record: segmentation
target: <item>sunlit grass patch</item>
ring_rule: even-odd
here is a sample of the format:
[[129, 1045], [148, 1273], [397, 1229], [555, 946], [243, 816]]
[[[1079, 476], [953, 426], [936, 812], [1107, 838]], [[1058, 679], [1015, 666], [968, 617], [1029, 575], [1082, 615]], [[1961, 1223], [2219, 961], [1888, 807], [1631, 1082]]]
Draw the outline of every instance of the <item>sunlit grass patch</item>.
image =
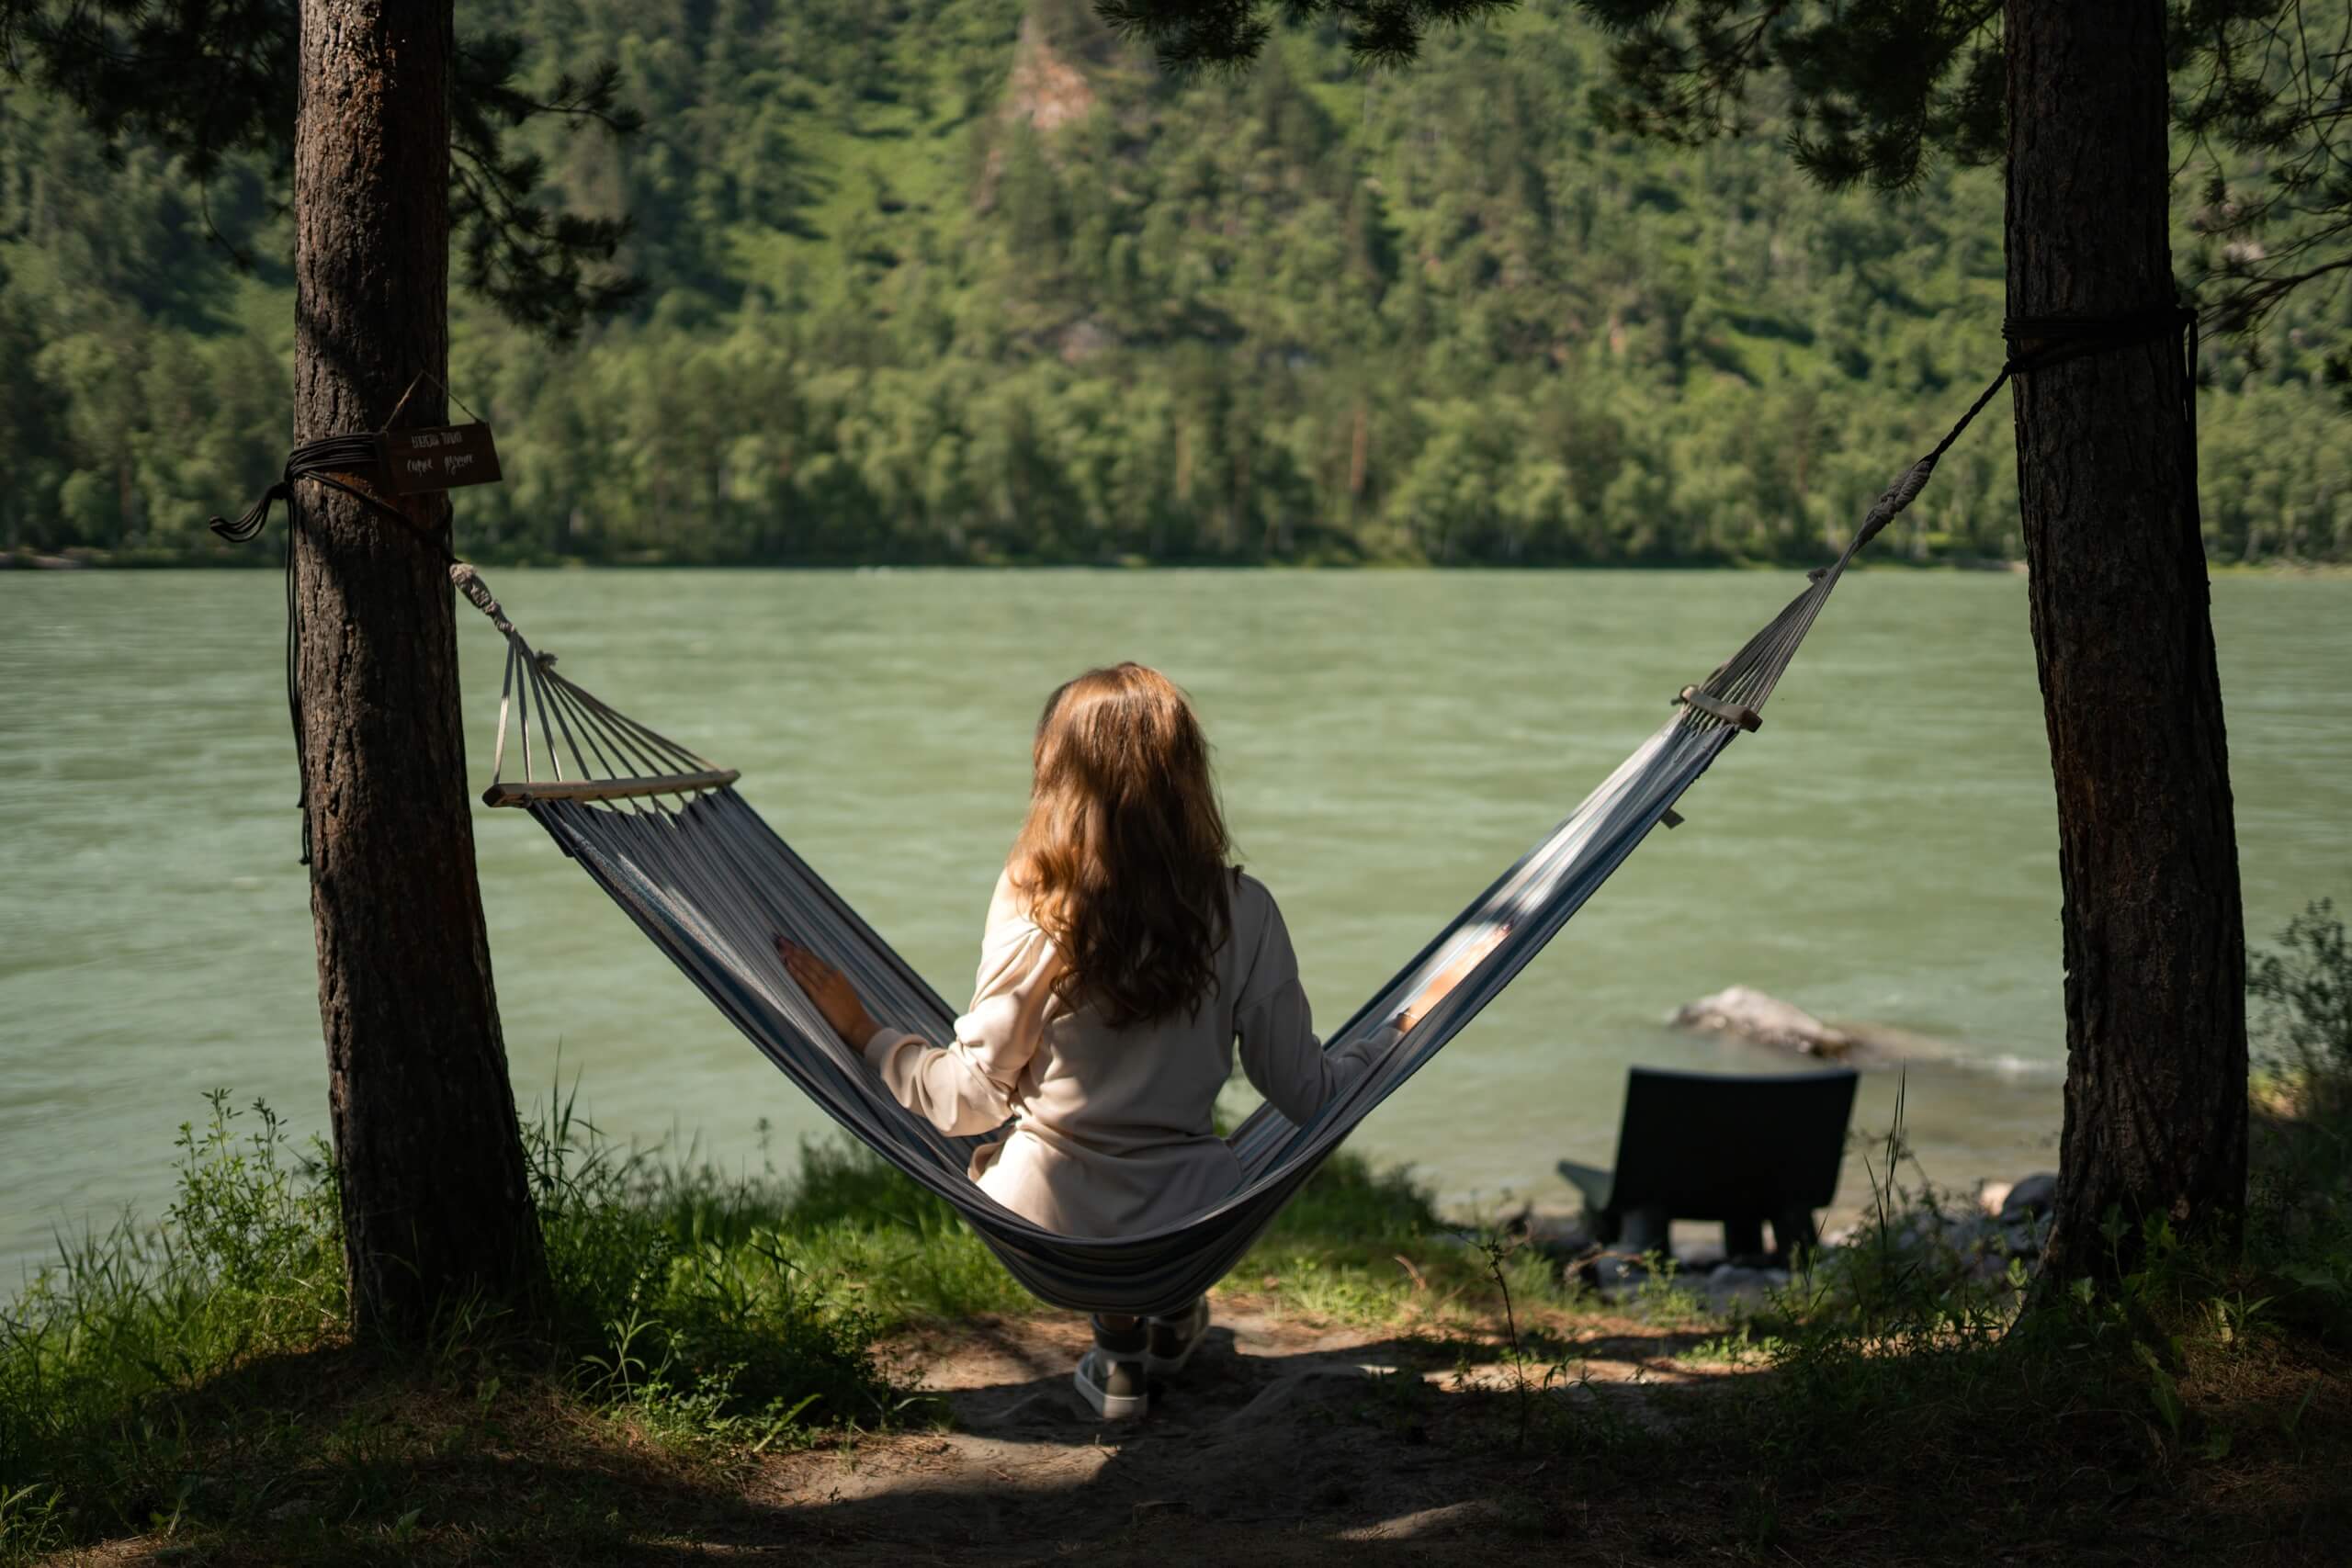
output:
[[[492, 1510], [468, 1523], [459, 1500], [420, 1479], [421, 1469], [504, 1448], [525, 1428], [539, 1442], [661, 1451], [673, 1465], [722, 1464], [825, 1436], [934, 1420], [931, 1406], [890, 1381], [875, 1348], [898, 1329], [1041, 1312], [954, 1210], [865, 1150], [839, 1142], [807, 1145], [788, 1171], [729, 1172], [673, 1148], [628, 1148], [601, 1138], [561, 1095], [522, 1129], [554, 1288], [546, 1322], [523, 1325], [479, 1303], [455, 1302], [422, 1352], [348, 1342], [336, 1190], [323, 1148], [295, 1152], [266, 1107], [242, 1111], [220, 1094], [204, 1124], [183, 1129], [177, 1197], [159, 1227], [123, 1223], [67, 1247], [0, 1320], [0, 1552], [8, 1560], [125, 1531], [176, 1539], [261, 1530], [290, 1556], [332, 1556], [327, 1542], [395, 1556], [483, 1546], [521, 1527]], [[1476, 1324], [1495, 1284], [1486, 1258], [1404, 1171], [1381, 1172], [1344, 1151], [1317, 1175], [1242, 1265], [1238, 1285], [1269, 1280], [1283, 1310], [1330, 1321]], [[1531, 1253], [1505, 1259], [1504, 1278], [1525, 1301], [1564, 1299], [1550, 1265]]]
[[[1235, 1269], [1228, 1287], [1266, 1295], [1284, 1313], [1338, 1325], [1391, 1325], [1440, 1335], [1500, 1324], [1508, 1303], [1540, 1317], [1594, 1313], [1604, 1305], [1572, 1269], [1541, 1248], [1526, 1246], [1513, 1222], [1488, 1215], [1446, 1216], [1408, 1167], [1377, 1168], [1363, 1156], [1343, 1148], [1321, 1168]], [[1674, 1300], [1704, 1318], [1695, 1298], [1683, 1292]]]
[[126, 1216], [108, 1230], [62, 1240], [58, 1255], [0, 1314], [0, 1560], [63, 1542], [103, 1496], [141, 1513], [176, 1507], [189, 1433], [167, 1410], [170, 1397], [242, 1362], [339, 1337], [344, 1314], [343, 1258], [331, 1184], [288, 1156], [278, 1122], [262, 1107], [247, 1117], [216, 1093], [207, 1123], [180, 1128], [179, 1194], [160, 1230], [147, 1231]]
[[[850, 1247], [807, 1244], [793, 1222], [794, 1187], [769, 1177], [743, 1179], [604, 1143], [560, 1101], [523, 1129], [554, 1288], [547, 1321], [525, 1325], [473, 1300], [450, 1303], [426, 1345], [397, 1351], [348, 1342], [337, 1193], [323, 1149], [297, 1154], [266, 1107], [243, 1111], [216, 1093], [205, 1124], [182, 1128], [177, 1195], [158, 1227], [122, 1222], [69, 1243], [0, 1315], [0, 1562], [112, 1532], [182, 1535], [287, 1523], [317, 1502], [324, 1517], [377, 1521], [331, 1532], [345, 1545], [413, 1546], [422, 1516], [394, 1506], [425, 1467], [504, 1442], [498, 1433], [520, 1423], [552, 1442], [556, 1427], [603, 1428], [586, 1446], [660, 1450], [680, 1462], [805, 1441], [815, 1435], [928, 1418], [878, 1368], [872, 1347], [888, 1317], [863, 1301], [859, 1249], [893, 1232], [888, 1216]], [[874, 1277], [912, 1281], [893, 1298], [956, 1300], [923, 1271], [878, 1267]], [[817, 1161], [809, 1201], [822, 1210], [830, 1170]]]

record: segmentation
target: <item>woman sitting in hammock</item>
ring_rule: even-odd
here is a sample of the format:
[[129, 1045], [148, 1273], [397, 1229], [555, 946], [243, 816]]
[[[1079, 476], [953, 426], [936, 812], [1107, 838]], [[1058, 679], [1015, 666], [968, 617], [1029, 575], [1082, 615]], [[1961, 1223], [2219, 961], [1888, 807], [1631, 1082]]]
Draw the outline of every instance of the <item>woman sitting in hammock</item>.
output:
[[[1035, 734], [1033, 800], [989, 909], [974, 999], [945, 1049], [873, 1020], [848, 980], [813, 953], [780, 938], [788, 968], [843, 1040], [877, 1071], [897, 1100], [952, 1136], [1010, 1129], [974, 1155], [970, 1172], [986, 1193], [1037, 1225], [1071, 1236], [1116, 1237], [1181, 1221], [1221, 1201], [1242, 1183], [1238, 1157], [1213, 1127], [1213, 1105], [1230, 1077], [1236, 1039], [1247, 1077], [1286, 1118], [1303, 1124], [1451, 989], [1501, 933], [1473, 946], [1379, 1032], [1340, 1052], [1320, 1049], [1284, 921], [1265, 886], [1234, 868], [1202, 730], [1183, 692], [1156, 671], [1130, 663], [1084, 673], [1052, 694]], [[1149, 1377], [1181, 1368], [1208, 1325], [1205, 1299], [1168, 1318], [1094, 1317], [1095, 1348], [1080, 1361], [1074, 1382], [1095, 1411], [1113, 1419], [1144, 1415]]]

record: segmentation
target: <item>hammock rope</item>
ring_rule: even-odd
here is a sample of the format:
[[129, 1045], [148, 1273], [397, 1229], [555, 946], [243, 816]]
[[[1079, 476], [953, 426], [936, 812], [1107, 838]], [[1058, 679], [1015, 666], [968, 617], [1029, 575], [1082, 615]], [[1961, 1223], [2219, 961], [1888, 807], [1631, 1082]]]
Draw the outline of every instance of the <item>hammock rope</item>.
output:
[[[488, 805], [526, 809], [711, 1001], [820, 1109], [910, 1179], [953, 1205], [1023, 1283], [1048, 1303], [1091, 1312], [1152, 1313], [1179, 1309], [1222, 1278], [1287, 1201], [1363, 1118], [1430, 1059], [1538, 953], [1655, 827], [1680, 822], [1675, 805], [1734, 739], [1761, 727], [1761, 712], [1847, 568], [1924, 490], [1941, 457], [2011, 377], [2089, 354], [2183, 333], [2182, 399], [2194, 410], [2195, 316], [2169, 307], [2120, 316], [2015, 319], [2004, 324], [2012, 350], [1999, 371], [1942, 439], [1879, 496], [1836, 559], [1808, 574], [1808, 585], [1728, 659], [1672, 698], [1676, 712], [1553, 830], [1508, 868], [1327, 1039], [1327, 1050], [1365, 1041], [1471, 943], [1492, 943], [1456, 986], [1370, 1062], [1363, 1076], [1302, 1125], [1261, 1106], [1229, 1138], [1245, 1177], [1236, 1192], [1187, 1220], [1135, 1236], [1080, 1239], [1045, 1230], [994, 1202], [966, 1174], [973, 1149], [994, 1136], [951, 1138], [900, 1105], [836, 1034], [783, 965], [773, 939], [787, 934], [846, 974], [876, 1016], [943, 1046], [952, 1041], [956, 1012], [733, 789], [739, 775], [615, 708], [555, 670], [555, 656], [533, 649], [471, 565], [450, 560], [452, 586], [488, 618], [507, 644]], [[352, 488], [321, 471], [357, 454], [314, 443], [244, 518], [215, 528], [240, 542], [259, 534], [272, 499], [292, 500], [298, 479]], [[516, 739], [523, 777], [505, 779], [510, 729]], [[289, 702], [300, 737], [289, 625]]]

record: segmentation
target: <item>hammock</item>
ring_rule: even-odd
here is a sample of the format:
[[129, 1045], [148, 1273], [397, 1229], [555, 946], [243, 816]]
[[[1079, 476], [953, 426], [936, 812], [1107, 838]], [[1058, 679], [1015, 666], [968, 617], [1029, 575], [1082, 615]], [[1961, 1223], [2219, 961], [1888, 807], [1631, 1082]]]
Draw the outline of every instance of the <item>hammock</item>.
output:
[[[1082, 1311], [1170, 1312], [1201, 1295], [1229, 1270], [1286, 1201], [1363, 1118], [1430, 1059], [1536, 955], [1656, 825], [1679, 823], [1674, 804], [1737, 735], [1760, 726], [1759, 712], [1853, 555], [1919, 492], [1936, 459], [1931, 455], [1883, 495], [1843, 553], [1729, 660], [1674, 699], [1678, 711], [1555, 828], [1492, 884], [1327, 1040], [1328, 1050], [1372, 1036], [1464, 948], [1500, 931], [1500, 938], [1448, 995], [1304, 1125], [1262, 1106], [1230, 1135], [1245, 1180], [1227, 1199], [1178, 1224], [1115, 1239], [1072, 1238], [1040, 1228], [989, 1198], [966, 1173], [980, 1137], [949, 1137], [902, 1106], [829, 1025], [783, 966], [774, 939], [786, 933], [847, 975], [877, 1019], [946, 1045], [957, 1015], [733, 789], [738, 776], [609, 706], [554, 670], [554, 656], [532, 649], [469, 566], [452, 566], [452, 580], [505, 636], [507, 650], [489, 805], [525, 808], [732, 1022], [817, 1105], [899, 1170], [956, 1208], [1023, 1284], [1048, 1303]], [[510, 722], [520, 741], [525, 778], [503, 779]]]
[[[724, 1014], [822, 1109], [899, 1170], [956, 1208], [1016, 1277], [1047, 1303], [1091, 1312], [1153, 1313], [1182, 1307], [1219, 1280], [1348, 1133], [1444, 1046], [1542, 949], [1656, 825], [1679, 823], [1673, 806], [1737, 734], [1759, 728], [1761, 708], [1854, 556], [1919, 495], [1939, 459], [2013, 375], [2180, 332], [2183, 400], [2194, 465], [2195, 312], [2170, 305], [2115, 315], [2014, 318], [2003, 324], [2011, 351], [1996, 376], [1941, 440], [1874, 502], [1846, 548], [1777, 616], [1710, 676], [1676, 695], [1679, 710], [1556, 828], [1511, 866], [1326, 1041], [1328, 1049], [1368, 1038], [1467, 947], [1501, 933], [1454, 988], [1375, 1057], [1360, 1078], [1301, 1126], [1263, 1107], [1231, 1135], [1245, 1180], [1227, 1199], [1178, 1224], [1116, 1240], [1066, 1237], [1033, 1224], [990, 1200], [965, 1173], [980, 1138], [950, 1138], [902, 1107], [836, 1035], [785, 969], [773, 940], [786, 933], [848, 975], [878, 1018], [945, 1045], [957, 1014], [735, 794], [737, 775], [610, 707], [563, 676], [517, 632], [478, 574], [435, 539], [458, 589], [491, 619], [508, 645], [489, 805], [526, 808]], [[335, 436], [298, 446], [278, 481], [240, 517], [209, 525], [232, 543], [258, 537], [275, 499], [293, 503], [298, 479], [334, 487], [413, 532], [406, 515], [337, 475], [379, 461], [374, 437]], [[292, 654], [300, 640], [288, 547], [288, 685], [298, 751], [303, 736]], [[503, 778], [511, 717], [520, 738], [524, 779]]]

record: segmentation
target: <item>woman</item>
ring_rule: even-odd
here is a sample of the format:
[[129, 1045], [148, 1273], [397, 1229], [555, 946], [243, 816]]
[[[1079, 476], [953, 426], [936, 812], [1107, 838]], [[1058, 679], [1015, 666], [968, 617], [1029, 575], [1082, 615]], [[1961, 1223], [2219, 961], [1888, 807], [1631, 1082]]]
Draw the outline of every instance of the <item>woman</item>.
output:
[[[973, 1003], [944, 1049], [873, 1020], [846, 979], [812, 953], [779, 938], [787, 966], [847, 1045], [860, 1052], [899, 1101], [952, 1136], [1007, 1131], [975, 1154], [970, 1171], [983, 1190], [1013, 1212], [1059, 1235], [1109, 1238], [1182, 1221], [1229, 1195], [1242, 1180], [1237, 1156], [1212, 1127], [1213, 1105], [1230, 1076], [1236, 1039], [1247, 1077], [1286, 1118], [1304, 1123], [1444, 995], [1500, 934], [1490, 936], [1430, 981], [1385, 1029], [1337, 1053], [1320, 1049], [1283, 919], [1265, 886], [1233, 866], [1204, 739], [1184, 693], [1157, 671], [1131, 662], [1083, 673], [1048, 699], [1035, 737], [1032, 804], [990, 902]], [[1094, 1317], [1095, 1348], [1080, 1360], [1074, 1382], [1096, 1412], [1115, 1419], [1146, 1413], [1148, 1377], [1182, 1367], [1208, 1325], [1205, 1300], [1167, 1318]]]

